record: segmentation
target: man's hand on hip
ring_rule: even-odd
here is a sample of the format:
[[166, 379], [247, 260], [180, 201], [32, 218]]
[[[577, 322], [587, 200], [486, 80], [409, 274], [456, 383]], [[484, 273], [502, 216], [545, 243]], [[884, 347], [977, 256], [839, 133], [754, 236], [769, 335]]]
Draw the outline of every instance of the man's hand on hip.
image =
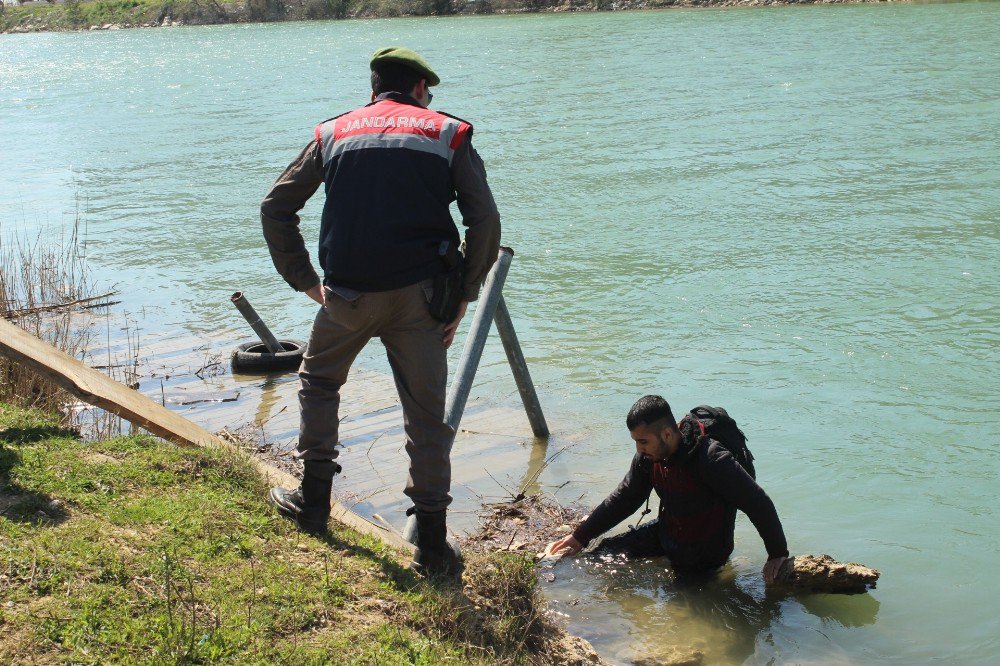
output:
[[443, 344], [446, 349], [450, 347], [454, 339], [457, 329], [467, 310], [469, 301], [462, 301], [459, 305], [457, 314], [455, 318], [451, 323], [447, 324], [444, 328]]
[[315, 286], [305, 291], [305, 294], [321, 306], [325, 304], [325, 291], [322, 283], [318, 283]]

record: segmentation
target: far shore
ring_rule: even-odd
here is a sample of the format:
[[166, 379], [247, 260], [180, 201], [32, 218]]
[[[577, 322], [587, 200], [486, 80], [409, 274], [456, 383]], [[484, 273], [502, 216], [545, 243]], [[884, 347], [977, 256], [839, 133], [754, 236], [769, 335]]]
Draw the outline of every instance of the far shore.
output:
[[743, 8], [792, 5], [851, 4], [890, 2], [895, 0], [242, 0], [201, 3], [196, 0], [136, 0], [133, 4], [97, 1], [60, 0], [52, 3], [33, 2], [19, 6], [3, 6], [0, 12], [0, 33], [91, 31], [220, 24], [434, 16], [614, 11], [680, 8]]

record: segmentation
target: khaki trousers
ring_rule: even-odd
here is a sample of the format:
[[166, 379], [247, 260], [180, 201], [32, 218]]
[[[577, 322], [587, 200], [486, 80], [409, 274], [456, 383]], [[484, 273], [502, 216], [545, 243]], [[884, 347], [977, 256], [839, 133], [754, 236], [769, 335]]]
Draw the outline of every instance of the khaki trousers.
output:
[[301, 418], [296, 457], [305, 460], [329, 460], [337, 457], [340, 393], [354, 359], [372, 338], [378, 337], [385, 347], [402, 407], [407, 451], [410, 462], [408, 477], [404, 492], [421, 511], [439, 511], [450, 504], [450, 453], [455, 431], [444, 422], [447, 364], [446, 350], [442, 344], [443, 324], [429, 316], [427, 294], [419, 283], [398, 290], [362, 293], [355, 301], [348, 301], [326, 289], [326, 304], [317, 315], [299, 373], [301, 384], [299, 395]]

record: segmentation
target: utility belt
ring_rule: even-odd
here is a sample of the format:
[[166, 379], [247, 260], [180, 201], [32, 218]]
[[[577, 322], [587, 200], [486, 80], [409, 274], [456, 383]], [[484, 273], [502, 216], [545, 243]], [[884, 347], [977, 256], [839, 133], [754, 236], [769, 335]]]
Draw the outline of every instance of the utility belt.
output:
[[446, 240], [441, 242], [438, 252], [439, 257], [442, 262], [442, 271], [435, 275], [433, 279], [433, 293], [429, 306], [430, 313], [436, 320], [446, 323], [451, 323], [457, 315], [459, 307], [463, 297], [463, 288], [465, 268], [465, 257], [455, 243]]

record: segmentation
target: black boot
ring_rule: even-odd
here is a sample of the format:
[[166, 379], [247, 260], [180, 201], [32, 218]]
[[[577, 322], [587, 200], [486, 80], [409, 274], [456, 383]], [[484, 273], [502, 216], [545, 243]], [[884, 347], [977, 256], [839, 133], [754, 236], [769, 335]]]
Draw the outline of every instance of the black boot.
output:
[[406, 512], [411, 518], [404, 533], [405, 537], [416, 546], [410, 568], [427, 577], [445, 576], [459, 578], [463, 567], [461, 552], [457, 544], [447, 538], [446, 519], [446, 510], [431, 512], [422, 511], [413, 507]]
[[332, 477], [341, 471], [341, 466], [331, 459], [321, 461], [305, 461], [303, 478], [299, 487], [292, 491], [279, 487], [271, 488], [270, 499], [282, 514], [295, 520], [300, 529], [310, 534], [322, 534], [326, 532], [331, 509]]

